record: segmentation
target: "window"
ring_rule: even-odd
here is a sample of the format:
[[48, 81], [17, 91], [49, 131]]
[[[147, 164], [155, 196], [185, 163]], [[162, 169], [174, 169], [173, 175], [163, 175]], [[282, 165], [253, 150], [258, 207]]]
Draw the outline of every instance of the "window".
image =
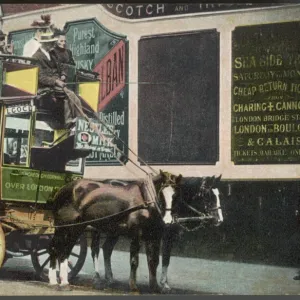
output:
[[[52, 147], [53, 142], [60, 139], [61, 133], [64, 137], [64, 133], [54, 129], [57, 125], [57, 124], [51, 115], [41, 112], [37, 112], [36, 115], [35, 129], [33, 133], [34, 140], [32, 145], [35, 147]], [[65, 170], [68, 171], [81, 174], [83, 173], [84, 163], [84, 159], [80, 158], [80, 159], [69, 161], [66, 166]]]
[[215, 164], [219, 157], [219, 33], [215, 30], [206, 30], [204, 31], [142, 38], [139, 42], [139, 55], [138, 118], [138, 153], [141, 158], [148, 163], [157, 164]]
[[12, 114], [6, 115], [5, 122], [4, 145], [4, 159], [3, 164], [28, 166], [28, 150], [29, 146], [28, 144], [29, 140], [30, 122], [31, 121], [30, 117], [30, 113], [15, 114], [17, 115]]
[[52, 127], [51, 128], [51, 123], [47, 122], [46, 115], [42, 113], [37, 113], [36, 116], [35, 129], [33, 134], [34, 138], [33, 146], [37, 147], [41, 147], [52, 143], [54, 139], [54, 131]]

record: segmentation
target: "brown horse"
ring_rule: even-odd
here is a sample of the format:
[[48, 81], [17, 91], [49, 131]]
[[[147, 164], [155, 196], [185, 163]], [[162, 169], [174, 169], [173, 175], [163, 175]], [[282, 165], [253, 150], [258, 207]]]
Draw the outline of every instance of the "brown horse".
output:
[[[172, 201], [164, 201], [164, 209], [163, 226], [159, 229], [163, 231], [162, 242], [162, 255], [161, 290], [164, 293], [169, 293], [171, 289], [168, 283], [168, 269], [170, 261], [172, 249], [175, 241], [184, 230], [193, 230], [193, 228], [202, 228], [208, 226], [219, 226], [223, 221], [222, 211], [220, 201], [218, 186], [220, 182], [221, 176], [216, 178], [215, 176], [209, 177], [182, 177], [176, 186]], [[105, 277], [106, 281], [103, 286], [100, 281], [99, 268], [100, 240], [100, 232], [95, 230], [92, 234], [91, 252], [95, 270], [95, 287], [100, 288], [113, 285], [113, 275], [111, 265], [111, 258], [112, 252], [118, 240], [118, 236], [109, 235], [105, 237], [105, 241], [102, 246], [103, 252], [105, 272]], [[105, 182], [115, 186], [127, 186], [131, 182], [118, 180], [106, 180]]]
[[[54, 205], [53, 210], [55, 230], [54, 236], [49, 247], [50, 258], [49, 281], [50, 285], [57, 285], [56, 270], [56, 260], [60, 266], [60, 288], [69, 289], [68, 274], [68, 258], [74, 245], [87, 226], [90, 225], [95, 228], [98, 233], [102, 232], [113, 239], [125, 234], [131, 238], [130, 253], [130, 263], [131, 267], [129, 285], [131, 291], [138, 291], [136, 283], [136, 273], [139, 261], [139, 252], [142, 238], [145, 242], [149, 273], [149, 284], [151, 291], [156, 292], [160, 291], [157, 281], [156, 274], [159, 258], [159, 249], [164, 225], [163, 220], [165, 203], [171, 203], [176, 185], [181, 181], [181, 175], [177, 176], [161, 171], [159, 175], [153, 177], [149, 185], [142, 182], [133, 182], [125, 186], [113, 186], [108, 183], [82, 179], [69, 183], [58, 191], [54, 198]], [[156, 202], [156, 195], [159, 202]]]

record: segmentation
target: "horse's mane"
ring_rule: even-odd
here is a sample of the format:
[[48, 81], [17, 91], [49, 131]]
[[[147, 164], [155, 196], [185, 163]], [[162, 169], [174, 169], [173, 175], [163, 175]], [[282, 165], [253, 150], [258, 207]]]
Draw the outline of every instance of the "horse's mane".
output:
[[203, 177], [182, 177], [181, 181], [180, 182], [179, 186], [191, 186], [196, 185], [202, 183]]
[[182, 177], [182, 178], [179, 184], [176, 188], [176, 194], [174, 194], [178, 196], [174, 199], [177, 199], [183, 198], [188, 202], [190, 202], [197, 193], [198, 193], [203, 180], [203, 177]]
[[193, 190], [199, 188], [202, 183], [203, 177], [183, 177], [180, 182], [178, 186], [178, 188], [182, 189], [183, 190]]

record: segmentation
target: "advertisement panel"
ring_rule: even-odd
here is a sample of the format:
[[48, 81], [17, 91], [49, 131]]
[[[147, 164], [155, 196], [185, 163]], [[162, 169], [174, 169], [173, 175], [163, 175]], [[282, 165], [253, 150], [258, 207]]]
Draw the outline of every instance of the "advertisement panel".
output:
[[[101, 84], [98, 103], [98, 115], [101, 120], [115, 127], [115, 143], [118, 148], [127, 154], [129, 149], [125, 149], [124, 144], [128, 144], [128, 85], [126, 84], [128, 76], [128, 43], [125, 37], [109, 31], [105, 28], [95, 19], [83, 20], [65, 23], [67, 45], [72, 52], [77, 69], [84, 69], [99, 73]], [[119, 163], [115, 156], [105, 151], [93, 151], [86, 159], [86, 165], [105, 165], [109, 164], [118, 165]]]
[[300, 22], [287, 22], [252, 26], [238, 27], [233, 31], [232, 40], [232, 147], [232, 161], [236, 164], [273, 164], [300, 163], [300, 153], [299, 149], [300, 141], [300, 63], [299, 46], [300, 38], [298, 33], [300, 29]]

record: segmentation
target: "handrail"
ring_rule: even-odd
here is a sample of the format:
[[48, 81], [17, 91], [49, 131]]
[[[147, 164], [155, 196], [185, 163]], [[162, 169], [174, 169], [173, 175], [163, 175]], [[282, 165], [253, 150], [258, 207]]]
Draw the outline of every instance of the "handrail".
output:
[[37, 63], [38, 61], [37, 59], [30, 57], [21, 56], [8, 54], [0, 54], [0, 61], [1, 59], [1, 58], [8, 59], [19, 59], [23, 60], [30, 61]]
[[0, 97], [0, 105], [18, 104], [18, 103], [22, 101], [22, 102], [26, 102], [30, 103], [36, 96], [34, 95], [32, 96], [22, 96], [4, 97]]

